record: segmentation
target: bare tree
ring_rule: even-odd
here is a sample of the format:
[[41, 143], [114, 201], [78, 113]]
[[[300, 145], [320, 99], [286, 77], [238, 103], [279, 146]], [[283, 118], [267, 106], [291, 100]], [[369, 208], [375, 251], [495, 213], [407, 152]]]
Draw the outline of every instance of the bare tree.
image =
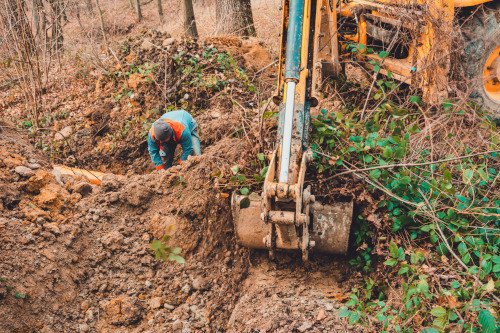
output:
[[85, 0], [86, 7], [88, 12], [92, 17], [93, 15], [93, 9], [92, 0]]
[[251, 5], [251, 0], [216, 0], [216, 10], [217, 32], [220, 34], [225, 34], [247, 36], [256, 36]]
[[46, 30], [47, 20], [42, 0], [32, 0], [31, 7], [32, 5], [32, 11], [34, 28], [35, 36], [40, 42], [46, 40]]
[[62, 50], [64, 39], [62, 28], [62, 20], [64, 16], [64, 9], [65, 3], [61, 0], [48, 0], [51, 8], [51, 28], [52, 44], [52, 48], [56, 51]]
[[165, 21], [164, 20], [164, 15], [163, 11], [162, 0], [157, 0], [157, 4], [158, 12], [160, 19], [161, 22]]
[[100, 4], [99, 0], [95, 0], [97, 8], [99, 15], [100, 22], [102, 35], [103, 35], [103, 41], [105, 45], [106, 51], [107, 54], [109, 46], [107, 39], [105, 29], [103, 14]]
[[194, 37], [198, 37], [198, 33], [195, 18], [192, 0], [184, 0], [184, 27], [186, 35], [188, 35]]
[[0, 40], [6, 41], [3, 44], [7, 51], [6, 58], [10, 59], [18, 77], [23, 93], [27, 102], [27, 108], [30, 112], [31, 120], [36, 129], [38, 126], [38, 118], [42, 105], [42, 75], [36, 42], [30, 22], [26, 13], [26, 2], [22, 0], [9, 0], [0, 5], [0, 32], [2, 33]]
[[141, 0], [136, 0], [135, 2], [136, 6], [135, 6], [136, 8], [137, 18], [139, 22], [141, 22], [143, 18], [141, 6]]

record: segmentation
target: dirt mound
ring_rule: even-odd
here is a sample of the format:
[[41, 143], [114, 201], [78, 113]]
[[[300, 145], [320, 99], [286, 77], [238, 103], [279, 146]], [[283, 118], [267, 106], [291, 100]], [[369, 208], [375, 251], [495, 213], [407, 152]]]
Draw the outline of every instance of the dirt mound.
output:
[[[337, 329], [339, 320], [332, 311], [334, 302], [338, 269], [331, 265], [312, 267], [310, 275], [293, 260], [279, 267], [268, 267], [266, 255], [261, 266], [259, 259], [249, 273], [249, 251], [236, 245], [229, 207], [229, 192], [234, 186], [231, 182], [233, 165], [249, 165], [256, 153], [251, 151], [253, 137], [225, 138], [206, 148], [203, 156], [190, 158], [180, 166], [158, 173], [131, 176], [105, 175], [100, 187], [67, 176], [59, 177], [47, 171], [44, 159], [39, 160], [45, 166], [33, 171], [27, 163], [24, 177], [15, 172], [15, 168], [26, 162], [26, 157], [12, 153], [11, 149], [19, 148], [4, 140], [13, 137], [19, 146], [26, 140], [14, 131], [7, 131], [0, 140], [2, 156], [2, 175], [11, 175], [1, 180], [1, 187], [10, 184], [10, 195], [2, 197], [2, 216], [0, 224], [0, 269], [2, 273], [0, 300], [1, 317], [0, 332], [23, 332], [33, 329], [43, 332], [213, 332], [226, 330], [234, 332], [251, 331], [256, 328], [269, 332], [281, 327], [283, 331], [316, 331]], [[181, 248], [186, 264], [182, 265], [156, 260], [151, 250], [151, 240], [162, 238], [166, 233], [171, 236], [167, 246]], [[304, 283], [298, 283], [295, 277], [304, 277]], [[247, 130], [257, 132], [254, 125]]]
[[[337, 302], [330, 290], [337, 290], [338, 269], [334, 264], [302, 269], [294, 259], [281, 266], [267, 266], [265, 253], [252, 253], [236, 244], [229, 207], [230, 193], [244, 186], [259, 188], [261, 180], [252, 180], [262, 167], [257, 157], [262, 139], [258, 109], [266, 96], [255, 94], [253, 84], [240, 63], [257, 68], [267, 61], [261, 45], [246, 41], [225, 47], [238, 48], [228, 53], [215, 41], [199, 44], [189, 40], [179, 41], [159, 32], [147, 32], [124, 43], [114, 70], [93, 82], [89, 97], [79, 98], [88, 82], [73, 86], [80, 91], [66, 98], [69, 113], [53, 118], [46, 125], [54, 130], [32, 135], [31, 141], [41, 147], [50, 146], [51, 157], [58, 162], [116, 173], [104, 175], [101, 186], [90, 185], [85, 179], [53, 172], [46, 158], [36, 153], [27, 139], [12, 129], [5, 129], [0, 138], [0, 254], [0, 317], [0, 332], [24, 332], [32, 330], [44, 332], [178, 332], [263, 331], [317, 331], [339, 329], [339, 320], [330, 307]], [[203, 154], [166, 171], [140, 175], [151, 168], [145, 145], [145, 135], [150, 125], [163, 111], [167, 102], [176, 107], [185, 107], [194, 115], [200, 126]], [[151, 244], [161, 240], [162, 248], [173, 250], [185, 260], [186, 264], [157, 261]], [[304, 278], [304, 285], [292, 281], [296, 278], [310, 275], [314, 278]], [[249, 273], [251, 257], [256, 262]], [[259, 60], [261, 64], [251, 65], [250, 60]], [[61, 111], [56, 104], [53, 112]]]

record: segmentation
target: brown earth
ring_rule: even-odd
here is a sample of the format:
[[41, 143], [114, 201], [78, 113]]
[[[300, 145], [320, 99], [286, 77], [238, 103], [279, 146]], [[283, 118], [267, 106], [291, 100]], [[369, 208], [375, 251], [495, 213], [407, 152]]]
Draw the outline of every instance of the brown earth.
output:
[[[226, 138], [205, 149], [204, 154], [166, 172], [126, 177], [106, 174], [101, 187], [88, 184], [82, 180], [50, 173], [50, 164], [27, 143], [27, 137], [8, 127], [2, 127], [0, 143], [2, 186], [0, 229], [0, 270], [2, 277], [0, 284], [0, 332], [276, 332], [320, 332], [345, 331], [334, 310], [339, 307], [343, 289], [337, 284], [344, 279], [345, 270], [329, 258], [305, 268], [292, 256], [283, 256], [277, 264], [270, 264], [265, 253], [249, 251], [236, 245], [229, 209], [228, 195], [224, 193], [224, 176], [234, 164], [246, 165], [252, 157], [247, 138]], [[176, 227], [169, 245], [181, 247], [187, 263], [183, 265], [157, 261], [149, 249], [151, 240], [168, 232], [172, 224]]]
[[[348, 272], [341, 259], [319, 257], [305, 267], [294, 253], [280, 255], [276, 263], [269, 262], [266, 253], [240, 247], [235, 239], [230, 211], [230, 193], [241, 186], [232, 181], [232, 167], [239, 164], [241, 173], [250, 178], [261, 166], [255, 154], [273, 149], [275, 121], [268, 119], [263, 129], [259, 124], [273, 85], [273, 66], [267, 67], [273, 60], [262, 42], [229, 37], [208, 39], [201, 43], [175, 40], [165, 33], [150, 31], [128, 39], [111, 76], [81, 68], [86, 74], [66, 72], [70, 84], [50, 87], [46, 95], [53, 117], [45, 123], [51, 130], [28, 136], [10, 124], [0, 122], [0, 332], [324, 332], [347, 331], [348, 327], [337, 317], [337, 310], [349, 289], [345, 282]], [[200, 126], [203, 154], [166, 171], [152, 173], [143, 133], [165, 102], [161, 88], [152, 81], [168, 81], [170, 98], [191, 110]], [[175, 64], [169, 70], [161, 70], [154, 76], [146, 72], [138, 72], [122, 78], [119, 73], [131, 72], [149, 62], [168, 63], [177, 52], [183, 52], [184, 56], [199, 59], [213, 47], [230, 52], [239, 66], [247, 69], [248, 79], [266, 94], [256, 94], [239, 81], [215, 68], [205, 74], [229, 82], [224, 90], [215, 92], [203, 86], [185, 87], [178, 80]], [[101, 186], [90, 185], [84, 177], [61, 175], [52, 170], [51, 161], [115, 173], [105, 175]], [[167, 234], [172, 236], [167, 246], [180, 247], [187, 264], [157, 261], [150, 249], [152, 239], [160, 239]], [[22, 105], [14, 99], [3, 119], [17, 120], [23, 113]], [[124, 86], [134, 92], [129, 97], [115, 98]], [[43, 155], [37, 148], [50, 147]]]

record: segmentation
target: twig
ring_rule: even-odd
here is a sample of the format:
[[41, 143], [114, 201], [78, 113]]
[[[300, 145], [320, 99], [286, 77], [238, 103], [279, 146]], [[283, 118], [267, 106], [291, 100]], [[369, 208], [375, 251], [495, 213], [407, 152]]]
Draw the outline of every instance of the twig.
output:
[[[447, 162], [464, 159], [472, 157], [481, 155], [485, 155], [493, 153], [499, 153], [500, 150], [490, 150], [492, 151], [487, 151], [456, 157], [434, 161], [425, 162], [417, 163], [406, 163], [385, 165], [362, 168], [350, 169], [346, 171], [341, 172], [331, 176], [331, 177], [324, 179], [329, 180], [336, 177], [343, 175], [352, 173], [368, 171], [380, 169], [385, 169], [403, 167], [411, 167], [422, 166]], [[318, 151], [313, 152], [332, 158], [333, 157], [322, 153]]]
[[[464, 269], [466, 273], [470, 274], [474, 278], [478, 284], [483, 285], [483, 284], [477, 276], [469, 273], [468, 271], [468, 267], [455, 252], [451, 247], [439, 224], [444, 222], [433, 214], [433, 208], [426, 196], [422, 193], [420, 189], [418, 190], [423, 198], [426, 204], [429, 209], [429, 214], [426, 214], [434, 220], [434, 223], [443, 242], [450, 253]], [[498, 302], [500, 301], [500, 298], [493, 294], [490, 295]]]

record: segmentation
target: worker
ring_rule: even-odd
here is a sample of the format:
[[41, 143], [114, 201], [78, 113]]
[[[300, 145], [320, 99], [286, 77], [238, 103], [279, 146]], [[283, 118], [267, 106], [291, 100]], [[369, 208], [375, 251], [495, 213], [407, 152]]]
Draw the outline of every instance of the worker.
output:
[[198, 126], [194, 118], [187, 112], [183, 110], [175, 110], [164, 114], [157, 120], [153, 124], [148, 134], [148, 149], [152, 162], [157, 170], [167, 169], [171, 167], [173, 163], [176, 146], [180, 144], [183, 151], [180, 160], [185, 161], [191, 155], [201, 155], [200, 141], [198, 134]]

